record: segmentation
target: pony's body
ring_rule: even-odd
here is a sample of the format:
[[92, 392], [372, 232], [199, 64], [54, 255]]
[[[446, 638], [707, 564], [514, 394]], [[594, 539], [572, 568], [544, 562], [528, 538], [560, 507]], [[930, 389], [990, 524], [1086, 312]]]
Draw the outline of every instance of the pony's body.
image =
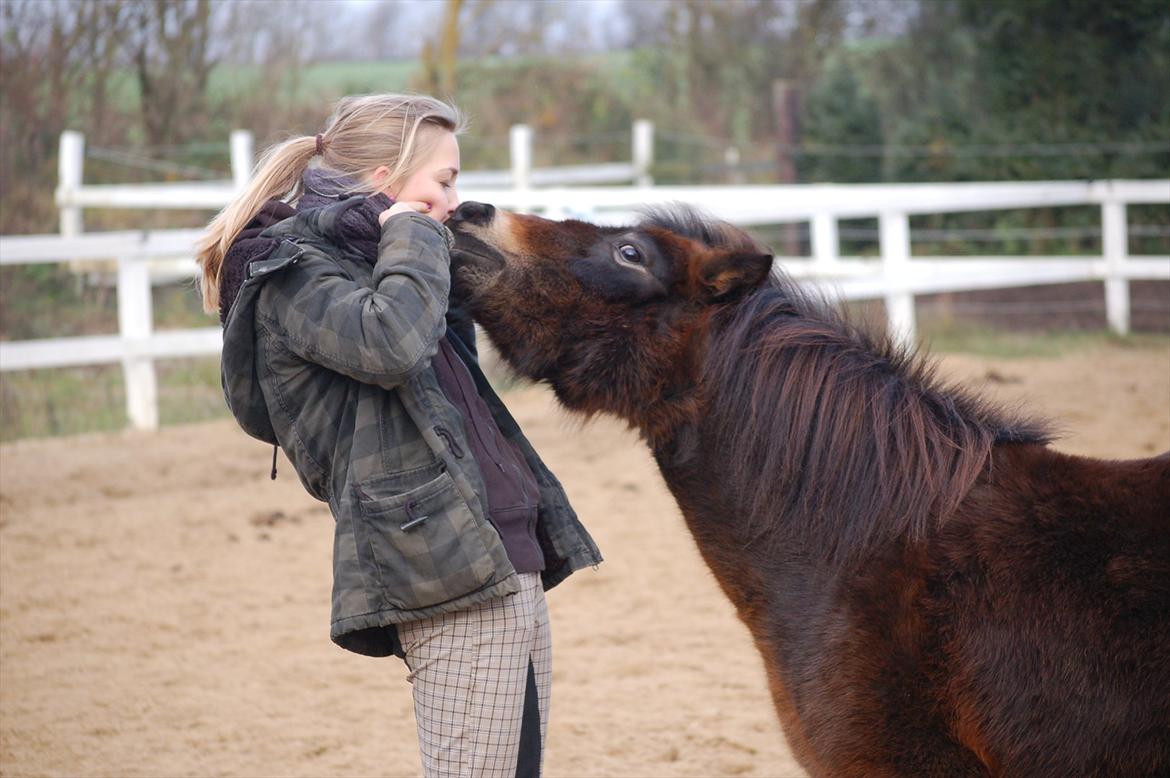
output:
[[[1065, 456], [1035, 444], [997, 447], [988, 477], [981, 479], [944, 526], [915, 541], [885, 543], [848, 565], [825, 565], [818, 547], [743, 545], [745, 520], [735, 503], [710, 488], [726, 476], [719, 463], [702, 456], [683, 466], [663, 465], [662, 470], [703, 556], [751, 632], [767, 666], [772, 695], [789, 742], [803, 765], [815, 775], [1158, 775], [1170, 767], [1170, 677], [1167, 673], [1169, 591], [1166, 572], [1167, 461], [1105, 463]], [[1090, 486], [1079, 493], [1066, 491], [1069, 484]]]
[[608, 230], [576, 222], [555, 223], [468, 204], [457, 215], [456, 281], [475, 315], [509, 363], [525, 376], [550, 382], [564, 406], [587, 413], [614, 412], [642, 431], [706, 561], [749, 629], [765, 661], [774, 701], [789, 742], [803, 765], [815, 775], [1149, 775], [1170, 773], [1170, 458], [1112, 463], [1068, 456], [1049, 449], [1042, 425], [1014, 418], [960, 391], [938, 387], [928, 366], [845, 322], [785, 280], [769, 277], [771, 262], [743, 233], [684, 214], [658, 215], [636, 230]]

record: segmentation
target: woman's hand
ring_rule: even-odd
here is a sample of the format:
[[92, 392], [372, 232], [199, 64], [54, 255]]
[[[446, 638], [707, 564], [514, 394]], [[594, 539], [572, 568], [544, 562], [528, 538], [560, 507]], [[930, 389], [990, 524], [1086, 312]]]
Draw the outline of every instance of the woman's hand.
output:
[[401, 201], [395, 203], [388, 209], [380, 213], [378, 217], [380, 225], [384, 226], [387, 220], [393, 216], [400, 213], [415, 212], [427, 215], [431, 210], [431, 205], [423, 201]]

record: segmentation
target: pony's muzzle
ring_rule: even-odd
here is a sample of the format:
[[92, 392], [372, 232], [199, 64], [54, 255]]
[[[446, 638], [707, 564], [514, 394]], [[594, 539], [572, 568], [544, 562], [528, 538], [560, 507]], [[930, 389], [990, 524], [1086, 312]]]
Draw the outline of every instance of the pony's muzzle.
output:
[[461, 203], [449, 219], [449, 226], [464, 222], [475, 225], [488, 225], [494, 217], [496, 209], [493, 205], [472, 201]]

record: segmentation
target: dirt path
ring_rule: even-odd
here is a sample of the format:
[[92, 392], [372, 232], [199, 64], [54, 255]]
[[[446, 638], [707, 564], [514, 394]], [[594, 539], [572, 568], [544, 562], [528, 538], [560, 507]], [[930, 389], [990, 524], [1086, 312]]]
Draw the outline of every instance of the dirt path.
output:
[[[360, 658], [333, 647], [327, 639], [331, 528], [328, 512], [305, 495], [286, 463], [276, 483], [267, 479], [269, 451], [226, 422], [168, 428], [156, 434], [114, 434], [16, 443], [0, 447], [0, 770], [4, 776], [290, 776], [419, 775], [412, 710], [402, 662]], [[582, 427], [552, 406], [548, 393], [533, 387], [508, 394], [506, 401], [561, 480], [608, 558], [598, 570], [581, 572], [550, 594], [554, 631], [554, 692], [546, 771], [550, 776], [800, 776], [784, 744], [765, 689], [761, 661], [697, 553], [644, 447], [635, 436], [608, 419]], [[1046, 413], [1068, 430], [1060, 449], [1109, 457], [1143, 456], [1170, 448], [1170, 349], [1105, 349], [1056, 359], [1002, 360], [955, 356], [944, 360], [944, 373]]]

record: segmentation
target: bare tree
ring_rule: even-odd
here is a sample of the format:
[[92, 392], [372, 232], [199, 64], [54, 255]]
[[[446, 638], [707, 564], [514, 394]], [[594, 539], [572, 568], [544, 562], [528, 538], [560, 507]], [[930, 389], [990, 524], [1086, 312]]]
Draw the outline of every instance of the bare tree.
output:
[[417, 31], [432, 30], [439, 24], [445, 9], [443, 3], [436, 1], [421, 3], [405, 0], [379, 0], [363, 6], [355, 13], [355, 21], [345, 35], [346, 53], [339, 59], [350, 60], [411, 60], [419, 58], [425, 44], [429, 37]]
[[159, 145], [185, 140], [190, 119], [206, 109], [206, 93], [209, 76], [214, 65], [209, 46], [212, 36], [212, 5], [210, 0], [142, 0], [133, 4], [130, 44], [132, 48], [139, 87], [141, 114], [148, 143]]
[[466, 22], [459, 19], [465, 6], [464, 0], [445, 0], [442, 20], [437, 39], [429, 39], [424, 42], [421, 57], [424, 71], [423, 78], [427, 91], [433, 92], [446, 96], [454, 94], [456, 88], [457, 68], [461, 29]]
[[[117, 64], [119, 32], [126, 16], [126, 5], [120, 2], [94, 3], [73, 5], [35, 0], [11, 0], [0, 4], [0, 23], [4, 27], [0, 39], [0, 81], [6, 106], [11, 109], [10, 120], [25, 119], [61, 130], [78, 107], [92, 101], [100, 105], [99, 115], [104, 116], [107, 78]], [[83, 81], [89, 88], [80, 90]]]
[[856, 2], [839, 0], [681, 0], [667, 4], [627, 0], [618, 9], [626, 24], [626, 44], [640, 48], [642, 61], [660, 72], [655, 97], [666, 109], [701, 125], [705, 132], [741, 144], [775, 135], [775, 113], [770, 109], [777, 79], [784, 79], [796, 94], [818, 73], [824, 59], [844, 34], [847, 13], [857, 8]]
[[[339, 61], [357, 58], [381, 59], [377, 45], [366, 45], [362, 30], [380, 28], [388, 21], [372, 19], [361, 7], [319, 0], [234, 0], [230, 3], [212, 2], [212, 22], [213, 32], [210, 53], [216, 64], [307, 63], [321, 61]], [[379, 6], [393, 12], [399, 6]]]
[[593, 16], [597, 7], [583, 0], [563, 0], [559, 2], [543, 2], [539, 0], [444, 0], [441, 19], [431, 25], [438, 28], [435, 35], [425, 40], [421, 54], [424, 73], [422, 88], [447, 95], [454, 94], [457, 87], [458, 59], [579, 52], [596, 47], [599, 36], [594, 34]]
[[118, 45], [127, 14], [125, 2], [71, 4], [38, 0], [6, 0], [0, 4], [0, 142], [0, 169], [4, 169], [3, 206], [0, 210], [0, 233], [49, 230], [54, 222], [52, 166], [60, 133], [65, 129], [84, 127], [99, 143], [116, 135], [123, 127], [110, 116], [107, 85], [114, 70], [126, 63]]

